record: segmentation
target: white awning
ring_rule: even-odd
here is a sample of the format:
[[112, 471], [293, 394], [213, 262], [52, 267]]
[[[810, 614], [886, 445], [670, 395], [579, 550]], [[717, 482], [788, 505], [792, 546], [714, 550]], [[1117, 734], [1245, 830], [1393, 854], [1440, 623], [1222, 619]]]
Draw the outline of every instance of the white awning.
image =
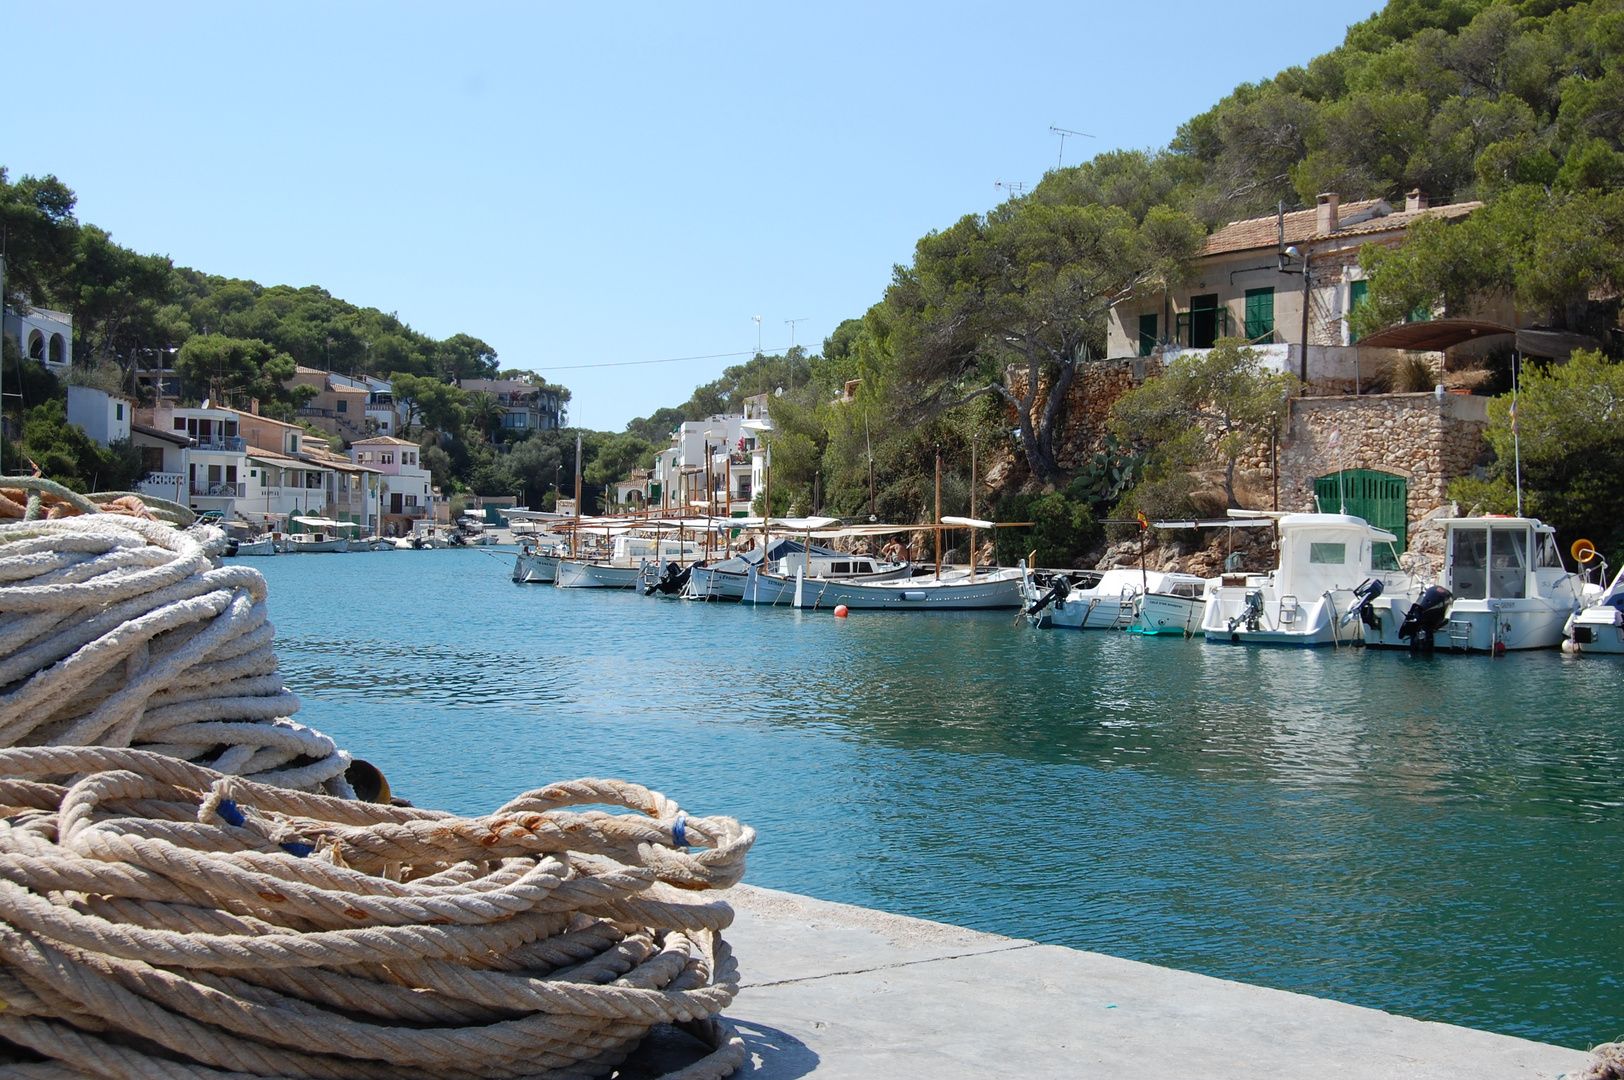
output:
[[359, 524], [351, 522], [342, 522], [320, 517], [295, 516], [290, 520], [310, 527], [331, 529], [342, 528], [360, 528]]
[[995, 522], [965, 517], [951, 516], [944, 516], [941, 520], [941, 524], [979, 529], [991, 529], [995, 527]]

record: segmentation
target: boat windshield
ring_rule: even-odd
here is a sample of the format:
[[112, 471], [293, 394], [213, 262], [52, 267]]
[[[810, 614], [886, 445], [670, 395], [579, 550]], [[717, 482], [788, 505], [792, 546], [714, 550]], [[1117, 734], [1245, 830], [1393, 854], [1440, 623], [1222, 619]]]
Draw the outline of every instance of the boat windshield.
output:
[[1372, 568], [1382, 570], [1400, 570], [1399, 555], [1396, 546], [1393, 542], [1374, 542], [1372, 548]]
[[1480, 528], [1458, 528], [1453, 531], [1451, 559], [1451, 589], [1457, 597], [1464, 599], [1486, 599], [1486, 572], [1488, 557], [1488, 530]]

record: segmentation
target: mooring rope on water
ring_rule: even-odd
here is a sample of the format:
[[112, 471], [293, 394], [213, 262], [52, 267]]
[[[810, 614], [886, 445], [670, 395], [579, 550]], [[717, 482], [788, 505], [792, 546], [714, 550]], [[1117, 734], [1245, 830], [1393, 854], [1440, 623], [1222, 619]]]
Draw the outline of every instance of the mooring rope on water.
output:
[[[733, 919], [728, 904], [695, 899], [693, 890], [722, 889], [740, 880], [754, 831], [727, 817], [689, 817], [660, 793], [617, 781], [579, 780], [525, 793], [487, 816], [475, 818], [290, 791], [141, 750], [92, 747], [31, 747], [0, 750], [0, 1035], [52, 1062], [0, 1064], [0, 1078], [105, 1077], [120, 1079], [282, 1077], [306, 1080], [425, 1077], [465, 1080], [592, 1077], [608, 1074], [656, 1024], [676, 1024], [709, 1046], [708, 1056], [670, 1076], [690, 1080], [726, 1077], [744, 1061], [743, 1042], [718, 1015], [737, 993], [737, 968], [720, 933]], [[634, 814], [565, 810], [580, 805], [622, 806]]]

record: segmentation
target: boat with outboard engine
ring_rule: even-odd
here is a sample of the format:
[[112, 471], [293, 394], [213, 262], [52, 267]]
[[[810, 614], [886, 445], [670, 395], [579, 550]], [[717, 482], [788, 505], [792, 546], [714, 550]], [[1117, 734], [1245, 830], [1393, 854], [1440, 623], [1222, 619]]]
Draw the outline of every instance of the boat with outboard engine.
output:
[[[1021, 590], [1024, 568], [953, 568], [941, 570], [940, 575], [922, 566], [914, 566], [912, 576], [866, 581], [856, 578], [807, 579], [802, 570], [796, 578], [756, 574], [760, 581], [751, 584], [765, 597], [768, 590], [782, 590], [787, 582], [791, 590], [786, 602], [788, 606], [806, 609], [831, 609], [843, 606], [851, 610], [893, 610], [898, 611], [991, 609], [1021, 607]], [[752, 596], [752, 586], [747, 586], [746, 601]]]
[[[1624, 654], [1624, 568], [1608, 584], [1588, 583], [1583, 587], [1584, 606], [1570, 617], [1565, 628], [1566, 637], [1562, 644], [1564, 651], [1576, 653], [1590, 652]], [[1596, 560], [1594, 547], [1581, 540], [1574, 545], [1575, 554], [1586, 549], [1591, 553], [1589, 559], [1580, 558], [1583, 563]], [[1600, 579], [1606, 582], [1607, 564], [1604, 560], [1600, 562]]]
[[647, 568], [674, 561], [680, 563], [696, 561], [703, 555], [699, 546], [695, 541], [622, 534], [614, 538], [608, 559], [560, 558], [557, 563], [555, 584], [561, 588], [604, 588], [633, 589], [643, 583]]
[[1418, 571], [1398, 588], [1391, 587], [1362, 607], [1365, 644], [1381, 647], [1429, 649], [1439, 645], [1458, 651], [1500, 653], [1510, 650], [1552, 648], [1561, 644], [1569, 618], [1582, 607], [1583, 580], [1565, 567], [1552, 527], [1532, 518], [1490, 515], [1443, 520], [1445, 561], [1436, 581]]
[[798, 581], [813, 598], [806, 606], [819, 607], [817, 599], [833, 584], [878, 584], [910, 579], [922, 569], [908, 562], [890, 563], [865, 555], [804, 549], [788, 553], [771, 562], [767, 570], [753, 569], [746, 574], [741, 600], [746, 603], [769, 605], [794, 605]]
[[511, 579], [516, 583], [555, 584], [558, 564], [567, 551], [567, 546], [561, 538], [537, 536], [521, 537]]
[[[1036, 628], [1115, 629], [1137, 628], [1148, 633], [1181, 631], [1192, 632], [1199, 624], [1205, 604], [1206, 579], [1193, 575], [1117, 567], [1106, 571], [1073, 571], [1054, 575], [1046, 584], [1030, 573], [1022, 582], [1025, 618]], [[1153, 610], [1147, 604], [1153, 596], [1157, 604]], [[1148, 611], [1153, 621], [1144, 620]]]
[[1372, 526], [1363, 518], [1344, 514], [1304, 513], [1279, 515], [1275, 521], [1278, 535], [1278, 566], [1267, 574], [1227, 573], [1209, 583], [1201, 627], [1208, 642], [1314, 647], [1340, 644], [1358, 636], [1358, 630], [1342, 628], [1390, 583], [1406, 583], [1408, 577], [1397, 570], [1396, 535]]

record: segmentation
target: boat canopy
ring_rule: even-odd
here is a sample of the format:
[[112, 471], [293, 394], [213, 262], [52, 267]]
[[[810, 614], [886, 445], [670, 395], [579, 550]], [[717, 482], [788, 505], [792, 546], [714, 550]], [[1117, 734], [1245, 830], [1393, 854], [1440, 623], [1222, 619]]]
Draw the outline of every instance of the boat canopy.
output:
[[320, 517], [294, 516], [291, 520], [298, 523], [315, 528], [335, 529], [340, 528], [360, 528], [359, 524], [352, 522], [343, 522]]

